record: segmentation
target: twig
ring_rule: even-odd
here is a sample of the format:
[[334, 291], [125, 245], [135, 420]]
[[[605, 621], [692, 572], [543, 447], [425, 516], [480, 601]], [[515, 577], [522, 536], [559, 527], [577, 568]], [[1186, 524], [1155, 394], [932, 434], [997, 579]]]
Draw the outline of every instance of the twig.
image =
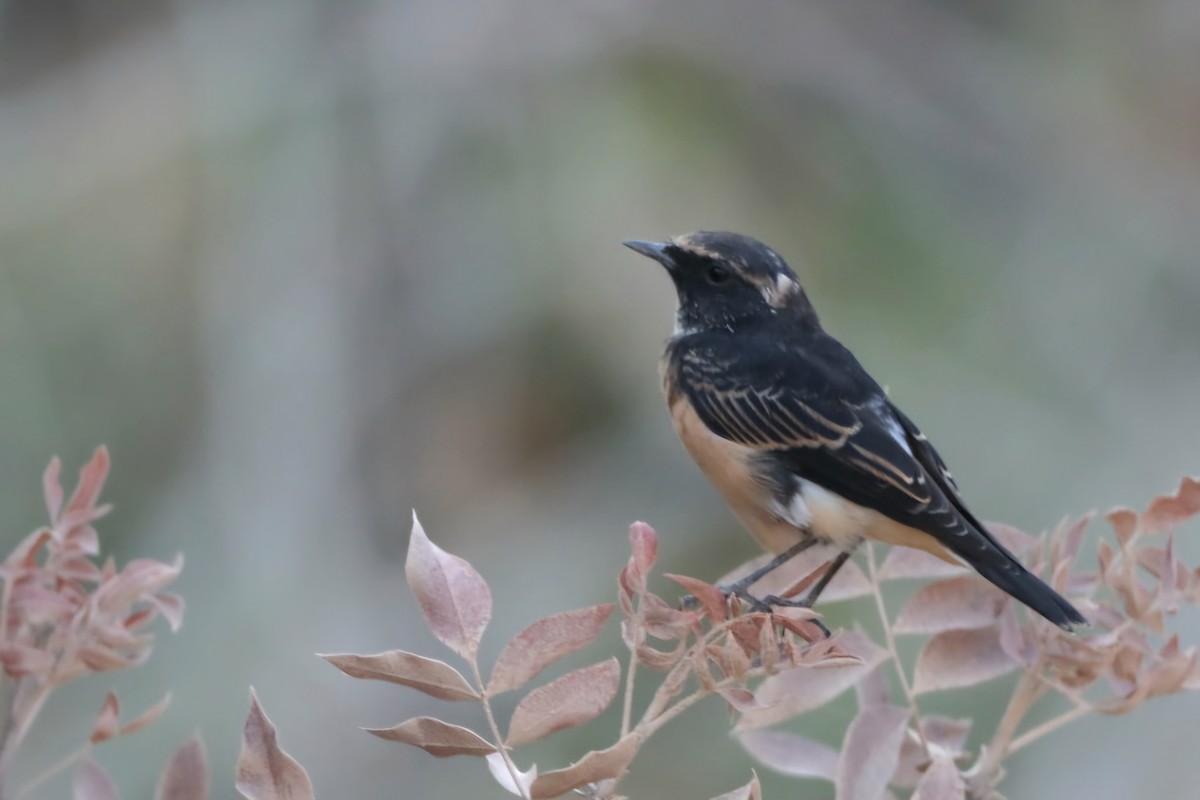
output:
[[630, 639], [632, 643], [630, 647], [630, 660], [626, 673], [626, 677], [620, 733], [620, 738], [624, 738], [629, 733], [631, 724], [634, 683], [637, 666], [639, 661], [638, 652], [639, 635], [642, 621], [642, 599], [639, 595], [636, 599], [637, 605], [634, 613], [630, 618], [631, 622]]
[[930, 755], [930, 748], [921, 725], [921, 717], [915, 696], [898, 653], [892, 628], [879, 585], [874, 551], [872, 543], [867, 542], [867, 563], [870, 582], [878, 614], [884, 631], [887, 648], [908, 705], [909, 715], [914, 721], [917, 735], [925, 753]]
[[483, 682], [476, 658], [471, 658], [470, 662], [478, 691], [479, 691], [486, 718], [497, 748], [502, 757], [513, 783], [514, 787], [521, 797], [529, 800], [529, 795], [522, 787], [519, 771], [508, 752], [496, 722], [484, 682]]
[[1059, 728], [1089, 713], [1091, 709], [1084, 705], [1077, 705], [1058, 716], [1044, 722], [1014, 738], [1009, 745], [1007, 751], [1010, 755]]
[[3, 748], [0, 752], [0, 776], [5, 776], [13, 757], [28, 733], [30, 728], [53, 689], [53, 685], [40, 686], [31, 695], [28, 700], [23, 699], [20, 689], [28, 685], [23, 680], [16, 694], [10, 714], [11, 723], [6, 732]]
[[[703, 698], [716, 694], [722, 689], [743, 684], [749, 681], [770, 675], [773, 671], [761, 666], [752, 668], [739, 676], [729, 676], [713, 684], [711, 690], [701, 686], [692, 694], [669, 706], [670, 700], [675, 694], [663, 693], [663, 688], [671, 685], [677, 678], [677, 672], [691, 670], [692, 664], [684, 657], [667, 674], [634, 730], [642, 733], [643, 739], [647, 738], [664, 724], [677, 716]], [[690, 649], [706, 649], [714, 641], [724, 635], [744, 617], [734, 616], [711, 627]]]
[[971, 785], [972, 795], [979, 794], [991, 788], [994, 775], [1006, 757], [1012, 752], [1011, 745], [1015, 731], [1026, 714], [1036, 701], [1047, 689], [1040, 677], [1040, 663], [1036, 663], [1023, 672], [990, 743], [982, 753], [980, 759], [972, 771]]
[[12, 797], [16, 800], [30, 792], [89, 753], [91, 747], [91, 743], [86, 743], [22, 785]]

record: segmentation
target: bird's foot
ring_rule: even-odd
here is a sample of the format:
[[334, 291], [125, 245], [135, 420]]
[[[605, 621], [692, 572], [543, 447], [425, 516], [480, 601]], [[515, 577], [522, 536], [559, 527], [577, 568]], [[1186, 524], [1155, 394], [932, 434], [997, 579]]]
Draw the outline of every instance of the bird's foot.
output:
[[[716, 587], [727, 596], [737, 597], [752, 613], [772, 613], [774, 608], [811, 608], [812, 600], [809, 596], [799, 600], [772, 595], [768, 595], [760, 598], [752, 594], [746, 589], [735, 584], [733, 585], [720, 585]], [[680, 609], [685, 610], [693, 610], [699, 606], [699, 600], [693, 595], [689, 594], [683, 596], [680, 600]], [[810, 621], [819, 628], [825, 638], [830, 638], [832, 633], [820, 620], [815, 618]]]

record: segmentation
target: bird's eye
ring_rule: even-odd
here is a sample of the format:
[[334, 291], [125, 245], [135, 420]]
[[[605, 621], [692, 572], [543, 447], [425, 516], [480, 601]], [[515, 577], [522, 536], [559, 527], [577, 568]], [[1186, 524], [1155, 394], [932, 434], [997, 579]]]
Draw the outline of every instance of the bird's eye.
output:
[[712, 266], [706, 274], [707, 282], [712, 285], [719, 285], [728, 281], [730, 277], [730, 273], [728, 269], [722, 266]]

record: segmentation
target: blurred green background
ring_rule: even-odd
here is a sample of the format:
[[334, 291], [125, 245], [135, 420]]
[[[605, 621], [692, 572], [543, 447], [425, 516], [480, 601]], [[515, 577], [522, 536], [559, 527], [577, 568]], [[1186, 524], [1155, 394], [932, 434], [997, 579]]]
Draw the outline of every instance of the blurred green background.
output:
[[[101, 537], [120, 559], [184, 555], [188, 616], [178, 637], [163, 633], [148, 667], [75, 685], [50, 704], [24, 763], [31, 774], [81, 739], [109, 686], [135, 711], [173, 690], [174, 707], [152, 730], [101, 748], [128, 797], [149, 797], [160, 764], [195, 729], [208, 742], [216, 797], [228, 797], [251, 683], [324, 797], [500, 797], [481, 761], [439, 761], [358, 731], [428, 712], [479, 725], [476, 709], [443, 705], [403, 688], [349, 680], [312, 655], [318, 651], [438, 650], [402, 578], [411, 507], [435, 541], [483, 569], [498, 604], [485, 655], [538, 615], [612, 599], [630, 520], [646, 519], [661, 531], [663, 569], [713, 578], [756, 552], [675, 440], [659, 395], [655, 361], [672, 324], [673, 292], [661, 271], [619, 244], [710, 227], [750, 233], [775, 246], [801, 274], [825, 321], [936, 441], [979, 514], [1037, 532], [1087, 508], [1142, 504], [1200, 466], [1200, 146], [1200, 5], [1188, 0], [1069, 0], [715, 3], [706, 0], [411, 2], [2, 0], [0, 18], [0, 480], [6, 549], [43, 521], [39, 472], [56, 452], [72, 475], [97, 443], [108, 443], [115, 461]], [[1186, 797], [1200, 781], [1194, 750], [1200, 702], [1188, 697], [1077, 725], [1011, 761], [1011, 797]], [[648, 745], [626, 786], [633, 798], [704, 798], [744, 783], [752, 766], [712, 701]], [[611, 714], [590, 730], [560, 734], [529, 753], [547, 770], [611, 739]], [[1007, 691], [1000, 683], [936, 703], [991, 730]], [[764, 776], [768, 797], [831, 797], [829, 787]], [[809, 733], [836, 742], [846, 719], [835, 710], [812, 717]], [[580, 666], [618, 649], [614, 634], [566, 666]], [[872, 611], [830, 606], [838, 625]], [[35, 797], [66, 797], [62, 780]]]

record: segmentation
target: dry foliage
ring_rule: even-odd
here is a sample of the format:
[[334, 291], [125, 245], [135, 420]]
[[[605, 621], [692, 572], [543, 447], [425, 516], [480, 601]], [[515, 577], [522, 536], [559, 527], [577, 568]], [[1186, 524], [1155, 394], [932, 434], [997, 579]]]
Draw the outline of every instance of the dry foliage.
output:
[[[618, 800], [617, 787], [647, 739], [698, 701], [719, 695], [736, 716], [733, 733], [757, 761], [780, 774], [829, 780], [839, 800], [995, 800], [1006, 758], [1086, 713], [1125, 714], [1150, 698], [1200, 688], [1196, 651], [1168, 631], [1167, 620], [1185, 605], [1200, 603], [1200, 571], [1180, 562], [1173, 537], [1178, 526], [1200, 513], [1200, 480], [1187, 478], [1175, 494], [1157, 498], [1140, 514], [1122, 507], [1107, 514], [1115, 538], [1097, 542], [1094, 566], [1080, 555], [1090, 516], [1036, 538], [1000, 524], [992, 532], [1094, 623], [1072, 634], [1016, 608], [1010, 598], [975, 575], [915, 551], [895, 548], [880, 565], [868, 546], [864, 569], [850, 562], [829, 586], [824, 601], [872, 596], [883, 632], [879, 643], [859, 629], [826, 637], [813, 612], [799, 607], [753, 612], [712, 584], [691, 577], [666, 575], [696, 600], [684, 609], [648, 591], [648, 579], [657, 559], [657, 533], [641, 522], [630, 527], [631, 554], [617, 581], [617, 602], [553, 614], [530, 624], [504, 647], [485, 677], [477, 653], [492, 614], [491, 589], [470, 563], [435, 546], [414, 518], [405, 572], [431, 632], [466, 663], [467, 675], [443, 661], [400, 650], [370, 655], [330, 654], [323, 657], [350, 677], [397, 683], [442, 700], [478, 702], [487, 725], [481, 733], [428, 716], [367, 732], [442, 756], [480, 756], [499, 786], [522, 798], [553, 798], [569, 793]], [[102, 448], [83, 469], [73, 495], [65, 502], [56, 458], [42, 480], [51, 524], [30, 534], [0, 566], [0, 654], [8, 722], [0, 736], [0, 800], [20, 797], [64, 769], [74, 766], [73, 800], [117, 800], [119, 790], [92, 753], [99, 744], [150, 725], [166, 708], [170, 697], [125, 722], [115, 694], [104, 697], [87, 743], [17, 789], [9, 786], [15, 755], [53, 689], [87, 674], [141, 665], [151, 653], [147, 624], [161, 614], [175, 631], [182, 621], [183, 601], [165, 590], [183, 568], [179, 557], [171, 565], [141, 558], [118, 570], [111, 559], [98, 565], [99, 538], [93, 524], [110, 510], [98, 500], [110, 463]], [[246, 800], [312, 800], [314, 791], [304, 768], [280, 748], [273, 726], [252, 691], [235, 786]], [[977, 753], [966, 750], [972, 721], [922, 713], [919, 703], [926, 693], [973, 686], [1012, 672], [1019, 673], [1006, 710]], [[559, 769], [520, 768], [513, 749], [591, 721], [619, 700], [621, 722], [611, 744]], [[158, 780], [157, 800], [208, 800], [205, 747], [197, 736], [178, 749]], [[854, 688], [859, 709], [837, 747], [777, 727]], [[527, 689], [543, 670], [594, 641], [617, 609], [628, 663], [610, 657]], [[758, 595], [797, 596], [822, 575], [831, 555], [813, 547], [754, 586]], [[931, 581], [916, 589], [893, 617], [884, 606], [880, 584], [913, 579]], [[1022, 727], [1030, 709], [1048, 695], [1068, 708], [1038, 725]], [[512, 690], [525, 692], [504, 726], [495, 716], [491, 699]], [[912, 665], [897, 657], [897, 636], [928, 637]], [[762, 800], [757, 776], [714, 800]], [[634, 680], [655, 676], [656, 690], [644, 707], [634, 708]], [[732, 581], [763, 563], [759, 558], [726, 577]]]
[[[109, 470], [108, 452], [100, 447], [81, 471], [77, 486], [65, 504], [58, 458], [53, 459], [43, 474], [43, 492], [50, 523], [28, 535], [0, 566], [3, 589], [0, 599], [0, 664], [3, 668], [5, 728], [0, 736], [0, 798], [19, 798], [61, 770], [77, 764], [73, 796], [78, 800], [104, 800], [120, 796], [105, 769], [91, 757], [94, 746], [115, 737], [131, 734], [152, 723], [167, 709], [169, 696], [132, 719], [121, 722], [119, 698], [111, 692], [106, 695], [86, 743], [45, 772], [15, 789], [10, 785], [15, 758], [47, 699], [58, 687], [88, 674], [137, 666], [149, 658], [153, 637], [145, 628], [160, 614], [175, 632], [182, 622], [183, 600], [165, 590], [183, 569], [181, 555], [170, 564], [138, 558], [119, 570], [111, 558], [99, 565], [100, 542], [94, 523], [111, 510], [98, 502]], [[160, 797], [201, 798], [207, 795], [166, 793], [176, 782], [165, 778]]]
[[[612, 603], [556, 614], [532, 623], [504, 647], [485, 679], [476, 652], [492, 614], [492, 597], [486, 581], [468, 562], [435, 546], [415, 519], [405, 571], [431, 632], [468, 663], [470, 679], [447, 663], [400, 650], [372, 655], [336, 654], [323, 657], [350, 676], [399, 683], [443, 700], [468, 700], [482, 703], [488, 728], [484, 734], [428, 717], [411, 719], [389, 729], [369, 729], [375, 736], [416, 746], [438, 757], [461, 755], [485, 757], [495, 779], [512, 793], [528, 798], [551, 798], [581, 788], [594, 797], [609, 797], [645, 739], [703, 697], [719, 694], [736, 708], [757, 707], [752, 689], [762, 678], [791, 670], [817, 673], [815, 666], [861, 666], [865, 659], [854, 650], [867, 643], [855, 634], [826, 641], [810, 610], [788, 608], [777, 613], [745, 613], [714, 586], [692, 578], [669, 576], [700, 600], [698, 610], [681, 610], [647, 590], [647, 578], [656, 561], [657, 536], [649, 526], [639, 523], [629, 530], [632, 553], [617, 582], [623, 636], [631, 655], [622, 690], [622, 669], [615, 657], [567, 673], [523, 694], [502, 733], [490, 700], [503, 692], [523, 690], [544, 668], [592, 643], [612, 613]], [[510, 750], [594, 719], [622, 696], [622, 724], [616, 740], [607, 748], [586, 754], [573, 765], [550, 771], [519, 768]], [[632, 703], [634, 679], [639, 668], [664, 674], [651, 701], [635, 715]], [[757, 779], [724, 798], [759, 798]]]
[[[109, 470], [109, 453], [101, 447], [81, 470], [79, 482], [65, 506], [58, 459], [53, 459], [43, 475], [43, 491], [51, 524], [28, 535], [0, 566], [0, 665], [3, 669], [3, 730], [0, 734], [0, 800], [16, 800], [73, 765], [72, 800], [120, 800], [118, 787], [92, 753], [97, 745], [116, 737], [132, 734], [156, 721], [169, 705], [170, 695], [132, 719], [122, 721], [119, 699], [111, 691], [105, 696], [86, 743], [16, 789], [10, 786], [17, 753], [53, 690], [87, 674], [139, 666], [149, 657], [153, 638], [146, 626], [161, 614], [174, 632], [182, 625], [183, 599], [164, 590], [182, 570], [182, 556], [170, 564], [139, 558], [118, 571], [112, 559], [96, 564], [101, 542], [93, 524], [111, 510], [98, 502]], [[308, 800], [314, 796], [305, 771], [276, 745], [274, 729], [253, 695], [238, 770], [237, 788], [247, 800]], [[203, 742], [195, 736], [176, 751], [162, 772], [155, 794], [156, 800], [209, 800], [207, 760]]]
[[[492, 592], [470, 563], [435, 546], [415, 518], [405, 572], [432, 633], [467, 662], [467, 675], [442, 661], [399, 650], [372, 655], [325, 655], [329, 662], [352, 677], [399, 683], [443, 700], [479, 702], [488, 726], [481, 733], [427, 716], [370, 733], [424, 749], [435, 757], [482, 756], [498, 784], [522, 798], [553, 798], [572, 791], [593, 798], [617, 798], [617, 786], [647, 738], [702, 698], [719, 694], [735, 714], [734, 734], [757, 761], [782, 774], [829, 780], [839, 800], [878, 800], [906, 796], [918, 800], [997, 799], [1005, 758], [1086, 713], [1124, 714], [1150, 698], [1200, 687], [1196, 651], [1166, 632], [1165, 620], [1185, 604], [1200, 603], [1200, 571], [1181, 564], [1174, 549], [1174, 528], [1200, 511], [1200, 481], [1186, 478], [1176, 494], [1155, 499], [1143, 514], [1120, 508], [1108, 514], [1116, 544], [1100, 541], [1094, 569], [1079, 556], [1089, 516], [1037, 539], [1007, 525], [991, 525], [994, 534], [1079, 607], [1094, 624], [1073, 634], [1018, 609], [1009, 597], [974, 574], [913, 550], [893, 549], [880, 565], [872, 548], [866, 550], [866, 569], [848, 563], [823, 595], [826, 601], [873, 596], [883, 635], [879, 643], [858, 629], [825, 638], [811, 610], [782, 608], [770, 613], [749, 611], [712, 584], [685, 576], [666, 575], [696, 600], [685, 610], [648, 591], [646, 582], [657, 559], [657, 534], [642, 522], [630, 527], [631, 558], [618, 576], [618, 610], [629, 661], [623, 673], [613, 657], [576, 670], [525, 693], [505, 727], [496, 718], [490, 700], [501, 692], [523, 690], [547, 665], [592, 643], [614, 608], [610, 604], [563, 612], [534, 622], [505, 646], [486, 679], [476, 654], [492, 614]], [[973, 721], [922, 713], [919, 700], [927, 693], [972, 686], [1012, 672], [1020, 673], [1007, 708], [978, 754], [965, 750]], [[512, 749], [596, 718], [620, 697], [621, 725], [611, 745], [552, 772], [519, 766]], [[837, 748], [776, 727], [831, 701], [853, 687], [859, 709]], [[760, 581], [754, 592], [794, 598], [820, 577], [831, 555], [814, 547]], [[881, 583], [926, 579], [893, 617], [883, 605]], [[1048, 694], [1068, 700], [1068, 710], [1022, 732], [1022, 723], [1035, 704]], [[913, 666], [897, 657], [897, 636], [928, 636]], [[657, 672], [657, 690], [644, 708], [634, 709], [634, 680]], [[717, 798], [760, 798], [756, 777], [749, 784]], [[761, 557], [724, 578], [730, 582], [765, 562]], [[899, 694], [892, 692], [887, 671], [894, 673]]]

